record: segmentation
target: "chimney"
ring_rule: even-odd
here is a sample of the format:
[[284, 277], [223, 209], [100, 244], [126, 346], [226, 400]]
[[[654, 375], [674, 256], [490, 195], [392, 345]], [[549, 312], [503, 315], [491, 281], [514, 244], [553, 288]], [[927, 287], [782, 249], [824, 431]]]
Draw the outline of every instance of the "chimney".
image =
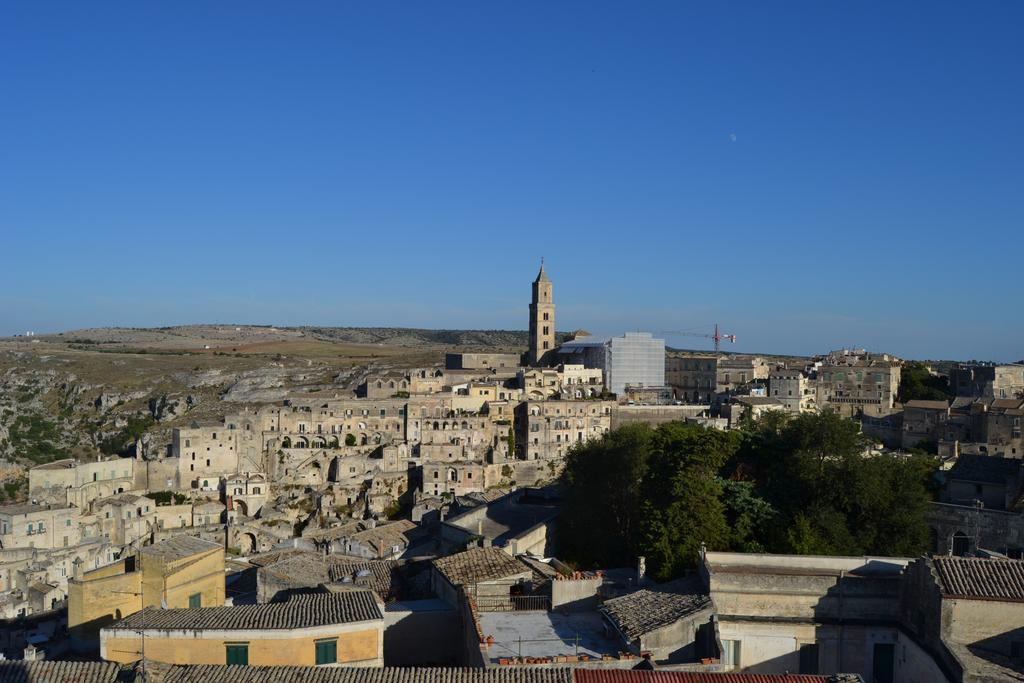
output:
[[233, 597], [229, 597], [231, 596], [225, 598], [224, 605], [226, 607], [232, 607], [233, 605]]
[[637, 584], [639, 585], [643, 583], [645, 579], [646, 569], [646, 560], [645, 556], [638, 556], [637, 563]]
[[41, 658], [40, 654], [34, 646], [30, 644], [24, 649], [23, 660], [26, 661], [36, 661]]

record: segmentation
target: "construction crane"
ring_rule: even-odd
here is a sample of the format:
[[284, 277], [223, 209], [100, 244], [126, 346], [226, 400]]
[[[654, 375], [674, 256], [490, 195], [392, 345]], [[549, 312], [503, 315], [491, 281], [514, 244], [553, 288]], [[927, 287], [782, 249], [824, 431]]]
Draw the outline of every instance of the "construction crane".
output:
[[723, 340], [734, 344], [736, 340], [736, 335], [720, 333], [719, 327], [718, 323], [714, 324], [714, 334], [709, 334], [690, 331], [697, 328], [691, 328], [691, 330], [675, 331], [662, 331], [657, 334], [663, 335], [672, 335], [705, 338], [714, 340], [714, 348], [716, 352], [720, 352], [720, 345]]

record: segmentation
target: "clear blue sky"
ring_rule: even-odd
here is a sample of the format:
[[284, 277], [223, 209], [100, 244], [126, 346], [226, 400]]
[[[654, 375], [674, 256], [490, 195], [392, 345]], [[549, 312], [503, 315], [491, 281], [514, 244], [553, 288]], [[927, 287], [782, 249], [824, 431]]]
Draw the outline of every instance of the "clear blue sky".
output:
[[736, 350], [811, 353], [853, 344], [913, 357], [1024, 359], [1021, 268], [1024, 240], [1024, 3], [1018, 2], [446, 2], [26, 2], [0, 4], [0, 334], [107, 325], [145, 326], [200, 322], [496, 328], [525, 328], [529, 286], [543, 254], [555, 285], [559, 328], [609, 332], [683, 329], [717, 321], [741, 338]]

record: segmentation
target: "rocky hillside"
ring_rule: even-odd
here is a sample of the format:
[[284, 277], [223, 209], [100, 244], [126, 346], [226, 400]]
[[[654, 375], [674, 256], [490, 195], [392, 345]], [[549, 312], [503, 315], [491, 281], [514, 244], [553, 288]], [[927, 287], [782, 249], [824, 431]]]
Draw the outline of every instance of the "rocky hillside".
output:
[[89, 460], [101, 454], [156, 454], [169, 448], [171, 428], [194, 421], [214, 421], [241, 403], [275, 402], [295, 395], [328, 398], [350, 396], [368, 374], [387, 370], [440, 365], [445, 350], [454, 347], [517, 350], [522, 333], [341, 328], [281, 328], [234, 326], [192, 326], [146, 330], [105, 328], [0, 340], [0, 502], [22, 495], [25, 470], [31, 465], [69, 457]]

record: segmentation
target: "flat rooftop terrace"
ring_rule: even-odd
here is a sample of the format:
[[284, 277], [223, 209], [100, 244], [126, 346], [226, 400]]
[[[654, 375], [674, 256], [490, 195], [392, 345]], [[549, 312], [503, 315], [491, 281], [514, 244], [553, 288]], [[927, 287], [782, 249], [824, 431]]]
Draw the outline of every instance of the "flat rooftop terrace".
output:
[[607, 635], [604, 621], [596, 611], [564, 614], [544, 611], [520, 611], [516, 612], [480, 612], [480, 624], [484, 636], [493, 636], [495, 642], [485, 652], [486, 661], [497, 665], [499, 658], [522, 657], [550, 657], [562, 655], [586, 654], [598, 659], [605, 654], [617, 654], [622, 648], [618, 640]]

